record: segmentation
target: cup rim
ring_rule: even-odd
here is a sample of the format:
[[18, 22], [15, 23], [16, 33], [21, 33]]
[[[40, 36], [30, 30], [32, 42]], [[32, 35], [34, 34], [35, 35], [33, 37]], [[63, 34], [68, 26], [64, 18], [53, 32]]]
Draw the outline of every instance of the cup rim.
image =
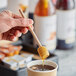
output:
[[31, 62], [27, 64], [27, 70], [29, 70], [35, 72], [44, 73], [45, 71], [45, 73], [49, 72], [53, 72], [53, 71], [57, 70], [58, 66], [55, 62], [48, 60], [44, 60], [50, 62], [56, 65], [56, 68], [52, 70], [44, 71], [37, 71], [30, 68], [29, 65], [30, 64], [37, 61], [43, 61], [41, 60], [34, 60], [36, 61], [31, 61]]

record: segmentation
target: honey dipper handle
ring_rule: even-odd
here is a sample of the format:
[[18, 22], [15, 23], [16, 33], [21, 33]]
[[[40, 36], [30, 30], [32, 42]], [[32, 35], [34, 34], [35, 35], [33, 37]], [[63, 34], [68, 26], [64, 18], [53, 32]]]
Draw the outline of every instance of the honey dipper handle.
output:
[[31, 28], [30, 26], [29, 29], [33, 36], [37, 42], [38, 45], [41, 46], [42, 46], [38, 38], [35, 33]]
[[[29, 29], [33, 36], [37, 42], [38, 45], [41, 46], [42, 46], [38, 38], [35, 33], [31, 28], [29, 25]], [[23, 12], [20, 8], [19, 11], [22, 17], [25, 18], [25, 17]]]

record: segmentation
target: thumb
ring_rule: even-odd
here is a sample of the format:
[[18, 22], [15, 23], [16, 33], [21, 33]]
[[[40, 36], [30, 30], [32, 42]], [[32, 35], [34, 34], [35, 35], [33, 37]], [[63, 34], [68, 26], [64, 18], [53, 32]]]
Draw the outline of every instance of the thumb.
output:
[[14, 22], [13, 27], [19, 26], [22, 27], [28, 27], [28, 26], [33, 24], [33, 20], [29, 19], [21, 18], [17, 19], [14, 19]]

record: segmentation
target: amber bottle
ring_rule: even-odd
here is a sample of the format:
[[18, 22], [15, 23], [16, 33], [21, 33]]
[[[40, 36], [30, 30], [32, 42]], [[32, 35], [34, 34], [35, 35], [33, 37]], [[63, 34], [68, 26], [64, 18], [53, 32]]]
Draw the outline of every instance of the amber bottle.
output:
[[74, 46], [75, 38], [75, 4], [74, 0], [57, 0], [56, 9], [57, 7], [57, 41], [58, 39], [57, 44], [57, 48], [62, 49], [70, 49]]
[[[52, 2], [53, 1], [47, 0], [39, 0], [37, 4], [35, 9], [34, 16], [35, 25], [34, 26], [35, 32], [37, 35], [42, 44], [42, 45], [46, 46], [49, 51], [52, 52], [54, 49], [55, 51], [56, 45], [56, 15], [55, 8]], [[34, 45], [37, 45], [36, 42], [37, 41], [34, 41]]]

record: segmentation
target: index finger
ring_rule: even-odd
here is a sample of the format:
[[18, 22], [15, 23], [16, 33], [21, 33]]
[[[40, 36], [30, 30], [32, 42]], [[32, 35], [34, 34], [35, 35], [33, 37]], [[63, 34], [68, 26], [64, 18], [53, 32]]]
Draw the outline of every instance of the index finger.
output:
[[12, 12], [8, 10], [6, 10], [2, 12], [3, 15], [7, 15], [13, 18], [22, 18], [22, 17], [16, 14], [15, 14]]
[[21, 18], [22, 18], [22, 17], [13, 13], [12, 12], [12, 17], [16, 19]]

